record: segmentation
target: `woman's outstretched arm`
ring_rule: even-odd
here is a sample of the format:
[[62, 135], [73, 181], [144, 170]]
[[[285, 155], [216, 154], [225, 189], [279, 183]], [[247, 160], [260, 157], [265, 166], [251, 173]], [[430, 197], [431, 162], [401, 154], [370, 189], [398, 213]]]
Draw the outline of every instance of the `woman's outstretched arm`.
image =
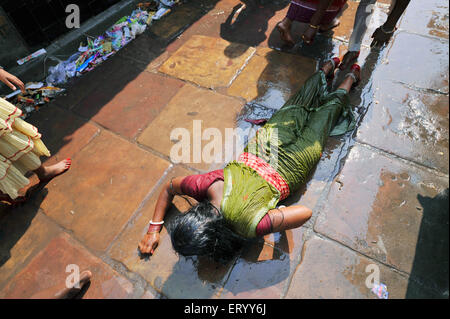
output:
[[272, 232], [278, 232], [290, 229], [298, 228], [311, 218], [313, 212], [308, 207], [299, 205], [297, 206], [293, 206], [273, 209], [268, 212], [270, 218], [272, 223]]
[[[181, 184], [185, 177], [186, 176], [174, 178], [170, 181], [165, 184], [159, 196], [156, 204], [154, 213], [152, 218], [152, 222], [159, 223], [163, 221], [167, 210], [173, 199], [176, 194], [182, 195]], [[159, 232], [162, 226], [163, 225], [150, 225], [150, 226], [146, 234], [142, 239], [138, 246], [141, 253], [144, 254], [153, 254], [159, 243], [160, 235], [159, 237]]]
[[175, 195], [183, 195], [181, 188], [181, 184], [186, 176], [181, 176], [183, 177], [178, 177], [174, 178], [166, 183], [163, 188], [159, 196], [155, 207], [155, 211], [152, 220], [154, 222], [159, 222], [163, 221], [167, 209], [171, 203]]

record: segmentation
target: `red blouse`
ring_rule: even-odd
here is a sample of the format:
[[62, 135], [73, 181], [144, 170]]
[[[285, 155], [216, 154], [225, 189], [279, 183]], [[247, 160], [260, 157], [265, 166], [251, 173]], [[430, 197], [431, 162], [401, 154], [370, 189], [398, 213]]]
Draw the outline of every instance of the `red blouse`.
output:
[[[210, 186], [215, 182], [219, 180], [223, 181], [224, 179], [223, 170], [218, 170], [203, 174], [193, 175], [185, 177], [181, 183], [181, 189], [183, 193], [195, 199], [200, 202], [207, 199], [207, 191]], [[259, 236], [263, 236], [267, 234], [271, 233], [272, 224], [269, 216], [266, 214], [259, 223], [256, 230], [256, 234]]]

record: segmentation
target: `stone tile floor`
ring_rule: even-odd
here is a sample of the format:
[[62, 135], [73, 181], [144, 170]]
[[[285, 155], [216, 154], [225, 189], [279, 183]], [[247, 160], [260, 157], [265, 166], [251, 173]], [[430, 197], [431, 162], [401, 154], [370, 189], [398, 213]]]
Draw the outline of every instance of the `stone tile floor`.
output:
[[[449, 143], [448, 66], [448, 2], [443, 0], [412, 1], [391, 43], [381, 51], [369, 50], [370, 36], [377, 25], [372, 21], [360, 58], [363, 77], [361, 84], [351, 94], [351, 102], [360, 116], [357, 129], [351, 134], [329, 140], [323, 157], [304, 188], [286, 201], [285, 205], [302, 204], [313, 209], [313, 218], [301, 228], [267, 236], [248, 245], [227, 265], [216, 264], [202, 258], [183, 258], [173, 252], [167, 230], [163, 230], [160, 246], [151, 258], [140, 258], [137, 245], [151, 218], [161, 185], [174, 176], [193, 174], [224, 166], [225, 155], [213, 162], [202, 161], [192, 164], [177, 164], [170, 161], [171, 150], [178, 140], [169, 135], [174, 128], [183, 128], [193, 136], [193, 120], [200, 120], [203, 128], [216, 128], [222, 134], [228, 128], [250, 128], [244, 117], [270, 116], [328, 57], [344, 54], [351, 32], [357, 3], [350, 0], [338, 28], [329, 34], [319, 36], [310, 48], [299, 44], [291, 49], [284, 48], [273, 26], [286, 15], [289, 1], [201, 0], [183, 4], [94, 71], [68, 84], [67, 93], [27, 119], [39, 128], [52, 154], [48, 164], [70, 156], [74, 161], [71, 170], [36, 192], [28, 203], [17, 208], [0, 205], [0, 298], [27, 298], [40, 290], [65, 281], [67, 265], [72, 264], [91, 269], [95, 276], [84, 298], [377, 298], [365, 284], [374, 266], [379, 272], [380, 282], [387, 284], [390, 298], [448, 298], [448, 147]], [[169, 217], [187, 209], [191, 203], [178, 196], [174, 202]], [[377, 2], [376, 15], [381, 21], [385, 18], [389, 0]], [[293, 31], [298, 35], [304, 26], [296, 24]], [[200, 155], [191, 149], [192, 163]], [[237, 13], [242, 2], [248, 7]]]

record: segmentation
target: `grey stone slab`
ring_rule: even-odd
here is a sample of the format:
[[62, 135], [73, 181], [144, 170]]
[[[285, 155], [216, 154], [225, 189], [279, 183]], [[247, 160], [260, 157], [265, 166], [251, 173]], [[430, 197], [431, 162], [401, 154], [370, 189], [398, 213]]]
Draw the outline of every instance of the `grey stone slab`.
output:
[[314, 230], [358, 251], [411, 275], [428, 286], [443, 290], [448, 289], [448, 178], [435, 175], [426, 169], [410, 165], [406, 162], [391, 158], [356, 144], [351, 151], [341, 172], [332, 185], [326, 201], [314, 226]]

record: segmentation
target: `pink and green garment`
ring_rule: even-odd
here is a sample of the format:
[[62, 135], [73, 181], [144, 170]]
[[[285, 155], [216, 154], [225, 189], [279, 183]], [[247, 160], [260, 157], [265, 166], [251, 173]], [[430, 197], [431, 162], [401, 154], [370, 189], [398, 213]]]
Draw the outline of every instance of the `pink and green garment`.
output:
[[269, 170], [270, 178], [245, 164], [243, 160], [230, 162], [224, 169], [224, 194], [221, 206], [222, 213], [232, 229], [242, 236], [249, 238], [256, 237], [256, 226], [268, 211], [276, 207], [277, 203], [286, 197], [285, 190], [279, 188], [280, 177], [288, 186], [288, 194], [297, 191], [307, 180], [308, 176], [320, 159], [328, 136], [341, 135], [355, 128], [355, 118], [350, 106], [347, 90], [339, 89], [333, 92], [328, 91], [325, 74], [320, 70], [311, 76], [302, 87], [263, 127], [258, 130], [256, 135], [245, 148], [244, 153], [252, 154], [259, 158], [262, 162], [269, 163], [275, 174]]

